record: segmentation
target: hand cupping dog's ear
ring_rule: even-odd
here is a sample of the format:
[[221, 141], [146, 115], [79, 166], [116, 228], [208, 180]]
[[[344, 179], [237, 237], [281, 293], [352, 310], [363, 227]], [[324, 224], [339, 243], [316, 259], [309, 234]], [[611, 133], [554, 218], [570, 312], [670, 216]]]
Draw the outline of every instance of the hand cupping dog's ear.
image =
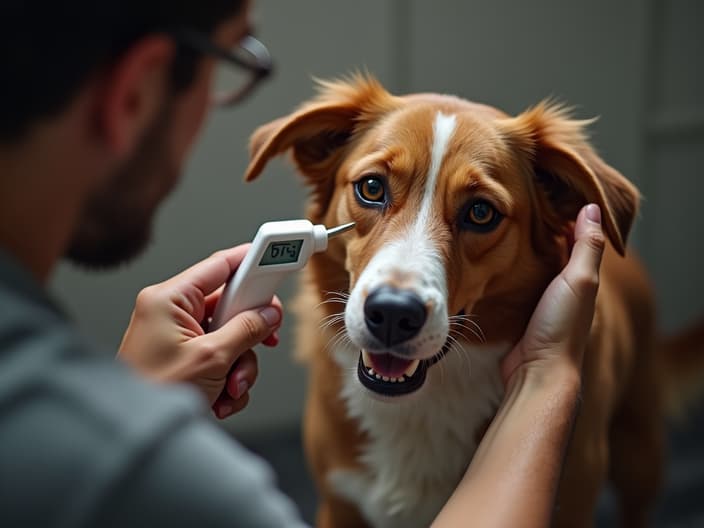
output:
[[564, 269], [549, 285], [539, 302], [529, 322], [524, 336], [502, 361], [501, 372], [505, 387], [509, 387], [520, 369], [541, 369], [549, 371], [554, 368], [574, 369], [577, 374], [581, 369], [583, 356], [594, 312], [594, 307], [599, 281], [599, 269], [605, 244], [605, 240], [601, 225], [601, 212], [597, 204], [589, 204], [580, 210], [575, 226], [574, 244], [569, 261]]

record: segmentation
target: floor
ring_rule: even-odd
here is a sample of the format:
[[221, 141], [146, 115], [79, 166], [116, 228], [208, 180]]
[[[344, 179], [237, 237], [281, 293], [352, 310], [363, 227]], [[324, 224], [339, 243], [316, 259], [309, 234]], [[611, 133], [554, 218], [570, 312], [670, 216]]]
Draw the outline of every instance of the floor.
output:
[[[669, 432], [669, 461], [665, 488], [654, 513], [653, 526], [659, 528], [679, 528], [704, 527], [704, 402], [692, 412], [687, 424], [671, 424]], [[302, 452], [300, 434], [297, 429], [287, 429], [276, 433], [237, 438], [247, 447], [267, 460], [274, 468], [278, 476], [280, 488], [297, 504], [303, 517], [312, 524], [314, 519], [316, 503], [315, 490], [309, 478]], [[606, 490], [601, 499], [597, 510], [596, 523], [597, 528], [608, 528], [616, 526], [613, 497]]]

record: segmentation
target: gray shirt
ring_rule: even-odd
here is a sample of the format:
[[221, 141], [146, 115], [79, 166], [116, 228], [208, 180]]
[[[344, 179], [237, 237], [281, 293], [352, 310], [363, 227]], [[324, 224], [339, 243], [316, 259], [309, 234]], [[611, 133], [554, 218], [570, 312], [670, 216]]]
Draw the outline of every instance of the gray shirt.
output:
[[37, 282], [8, 255], [0, 250], [0, 524], [4, 527], [191, 527], [294, 527], [303, 525], [292, 503], [275, 488], [272, 471], [264, 462], [245, 451], [208, 419], [206, 401], [189, 386], [156, 386], [136, 377], [127, 368], [99, 353], [83, 338]]

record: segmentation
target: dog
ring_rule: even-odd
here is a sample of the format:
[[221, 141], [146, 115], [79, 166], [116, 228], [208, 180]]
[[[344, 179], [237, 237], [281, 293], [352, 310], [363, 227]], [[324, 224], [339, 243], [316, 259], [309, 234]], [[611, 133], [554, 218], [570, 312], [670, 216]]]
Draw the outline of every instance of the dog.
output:
[[584, 203], [598, 203], [607, 240], [594, 319], [584, 359], [582, 399], [558, 494], [555, 524], [572, 527], [591, 525], [598, 494], [608, 479], [614, 487], [624, 525], [644, 526], [663, 474], [664, 390], [658, 353], [653, 290], [643, 267], [627, 248], [627, 239], [641, 199], [635, 186], [598, 156], [587, 139], [588, 121], [574, 119], [565, 107], [546, 100], [516, 116], [453, 96], [428, 93], [395, 96], [368, 74], [320, 83], [320, 94], [290, 114], [262, 126], [252, 134], [246, 180], [257, 178], [272, 157], [289, 152], [311, 191], [306, 216], [313, 222], [333, 226], [355, 221], [354, 231], [330, 242], [327, 252], [313, 256], [305, 270], [297, 303], [297, 352], [311, 368], [304, 424], [305, 449], [320, 495], [318, 527], [424, 527], [430, 524], [459, 482], [504, 395], [498, 363], [520, 338], [542, 292], [567, 262], [573, 221]]

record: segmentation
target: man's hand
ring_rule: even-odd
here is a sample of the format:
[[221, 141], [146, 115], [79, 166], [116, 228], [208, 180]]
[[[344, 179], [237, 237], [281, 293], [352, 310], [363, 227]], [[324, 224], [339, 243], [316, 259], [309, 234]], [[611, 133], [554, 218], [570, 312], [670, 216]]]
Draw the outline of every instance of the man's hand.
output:
[[242, 246], [218, 252], [169, 280], [146, 288], [139, 293], [129, 326], [118, 351], [118, 356], [144, 375], [157, 381], [178, 382], [192, 382], [202, 390], [219, 418], [224, 418], [244, 408], [249, 400], [248, 390], [254, 383], [258, 374], [256, 354], [250, 349], [261, 342], [272, 347], [278, 343], [276, 331], [281, 324], [282, 310], [278, 298], [269, 306], [240, 313], [216, 331], [206, 333], [204, 326], [214, 310], [224, 284], [241, 262], [250, 245]]
[[523, 338], [504, 359], [501, 366], [502, 377], [506, 386], [510, 385], [514, 373], [521, 367], [532, 369], [552, 368], [557, 367], [572, 370], [579, 376], [584, 352], [594, 312], [594, 307], [599, 281], [599, 270], [605, 242], [601, 226], [601, 215], [598, 205], [590, 204], [580, 211], [575, 226], [575, 241], [568, 264], [549, 285], [534, 311]]
[[462, 481], [434, 523], [433, 527], [466, 525], [469, 518], [473, 525], [485, 527], [524, 526], [550, 526], [566, 450], [573, 432], [581, 385], [581, 364], [592, 319], [598, 285], [599, 270], [604, 244], [598, 207], [592, 204], [580, 210], [575, 227], [575, 242], [568, 264], [550, 284], [538, 304], [522, 338], [502, 361], [501, 372], [507, 389], [502, 404], [482, 440]]

